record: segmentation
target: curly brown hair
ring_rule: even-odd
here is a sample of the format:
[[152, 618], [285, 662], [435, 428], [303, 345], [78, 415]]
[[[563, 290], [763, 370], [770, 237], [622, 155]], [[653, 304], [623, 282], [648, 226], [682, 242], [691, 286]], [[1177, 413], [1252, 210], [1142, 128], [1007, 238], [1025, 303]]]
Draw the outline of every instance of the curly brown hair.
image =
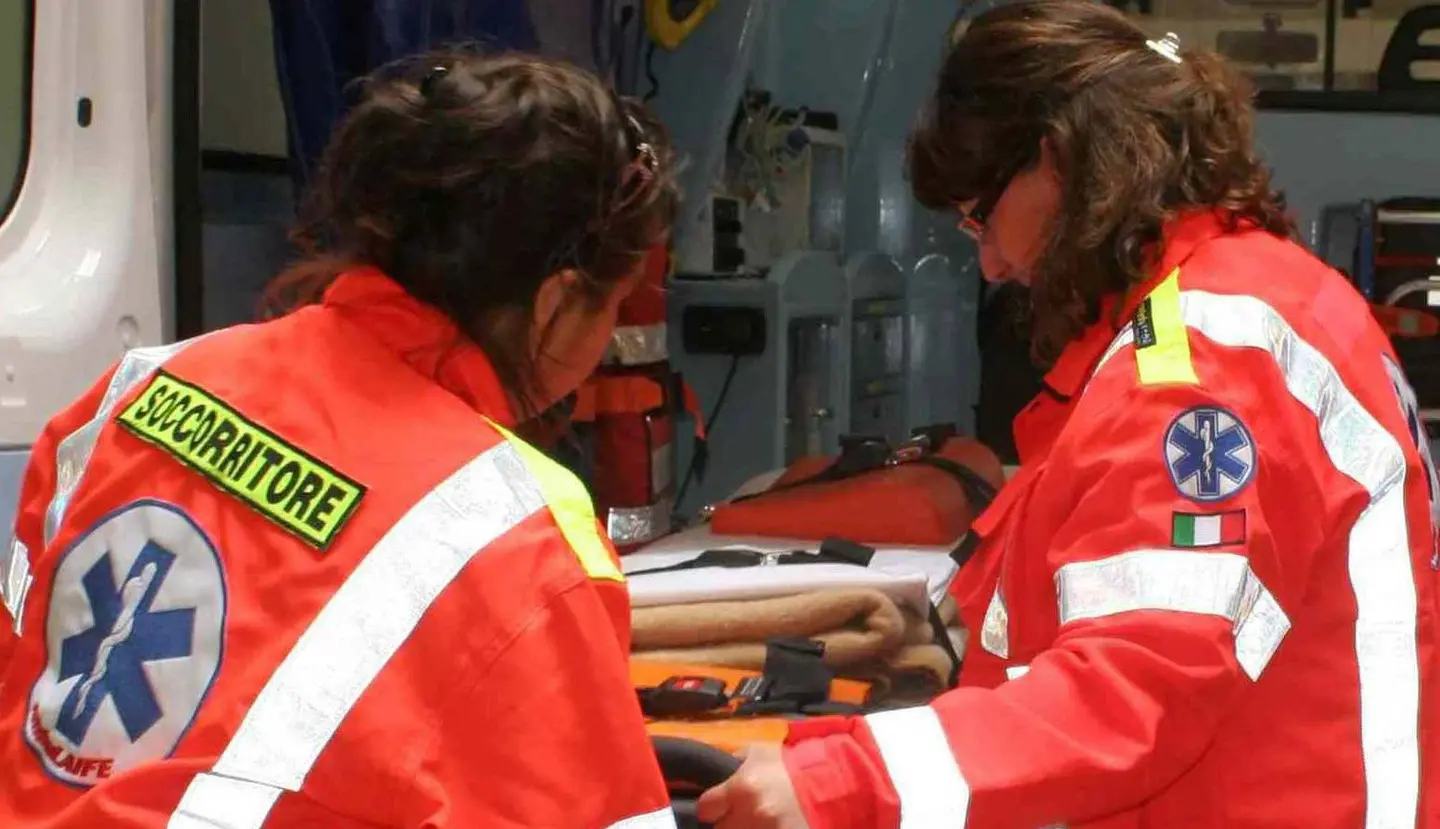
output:
[[666, 241], [678, 202], [671, 146], [665, 131], [640, 102], [617, 96], [592, 73], [566, 63], [520, 54], [485, 55], [470, 47], [449, 47], [385, 66], [360, 83], [357, 102], [333, 133], [291, 236], [302, 257], [272, 283], [262, 306], [269, 317], [318, 301], [336, 276], [358, 266], [376, 266], [420, 300], [444, 312], [465, 336], [484, 350], [527, 418], [538, 414], [529, 403], [538, 392], [530, 327], [535, 299], [542, 283], [558, 270], [575, 269], [582, 277], [572, 299], [597, 309], [651, 248]]
[[1086, 326], [1098, 320], [1102, 300], [1149, 278], [1166, 222], [1187, 207], [1224, 209], [1232, 226], [1252, 224], [1280, 236], [1294, 236], [1294, 225], [1252, 142], [1253, 90], [1247, 80], [1213, 52], [1185, 49], [1178, 64], [1147, 44], [1148, 35], [1123, 13], [1093, 0], [1020, 0], [977, 17], [946, 54], [933, 98], [912, 133], [908, 155], [909, 176], [917, 199], [931, 209], [954, 209], [955, 204], [992, 194], [1013, 171], [1035, 165], [1042, 139], [1051, 149], [1063, 193], [1045, 247], [1032, 273], [1030, 322], [1032, 357], [1044, 365]]

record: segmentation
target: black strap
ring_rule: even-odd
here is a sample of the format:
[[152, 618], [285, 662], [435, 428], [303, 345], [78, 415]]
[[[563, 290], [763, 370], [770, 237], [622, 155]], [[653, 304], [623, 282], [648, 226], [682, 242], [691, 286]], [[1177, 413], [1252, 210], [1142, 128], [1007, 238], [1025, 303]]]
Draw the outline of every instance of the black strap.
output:
[[947, 627], [939, 612], [938, 606], [931, 604], [929, 610], [929, 621], [937, 645], [939, 645], [951, 662], [952, 666], [947, 679], [947, 688], [953, 688], [958, 684], [959, 676], [962, 666], [962, 658], [955, 648], [953, 642], [950, 638]]
[[978, 534], [971, 529], [961, 540], [949, 555], [958, 567], [963, 567], [974, 555], [981, 539]]
[[759, 551], [744, 549], [717, 549], [702, 551], [697, 557], [673, 565], [626, 573], [627, 578], [636, 576], [712, 567], [736, 568], [757, 566], [765, 560], [766, 554]]
[[822, 540], [817, 556], [827, 559], [832, 563], [848, 563], [864, 567], [868, 567], [877, 551], [873, 547], [846, 539], [832, 536]]
[[749, 549], [720, 549], [704, 551], [694, 558], [677, 564], [627, 573], [628, 577], [711, 567], [740, 568], [759, 566], [770, 560], [779, 565], [808, 564], [843, 564], [864, 567], [868, 567], [875, 553], [873, 548], [837, 537], [832, 537], [823, 540], [816, 552], [797, 550], [781, 553], [770, 553]]
[[767, 640], [763, 675], [771, 681], [766, 697], [767, 701], [786, 702], [801, 706], [829, 701], [831, 683], [835, 677], [833, 670], [823, 661], [824, 645], [820, 641], [789, 637], [777, 637]]
[[763, 675], [765, 691], [761, 696], [749, 700], [737, 707], [734, 713], [739, 717], [762, 716], [784, 716], [864, 713], [863, 707], [830, 700], [830, 689], [835, 676], [834, 671], [823, 662], [824, 644], [818, 641], [799, 638], [777, 637], [768, 640]]
[[998, 494], [996, 488], [972, 469], [950, 459], [934, 455], [927, 455], [910, 462], [926, 465], [945, 472], [957, 481], [964, 490], [972, 508], [973, 515], [977, 515], [990, 505]]

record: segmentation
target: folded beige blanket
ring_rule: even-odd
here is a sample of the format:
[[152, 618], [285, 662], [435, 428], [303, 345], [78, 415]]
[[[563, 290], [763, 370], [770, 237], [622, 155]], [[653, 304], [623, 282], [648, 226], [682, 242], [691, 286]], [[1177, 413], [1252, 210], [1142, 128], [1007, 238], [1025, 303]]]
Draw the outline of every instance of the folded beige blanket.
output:
[[[924, 643], [907, 645], [892, 657], [876, 665], [851, 667], [848, 676], [867, 680], [873, 684], [872, 699], [890, 704], [923, 704], [948, 689], [953, 664], [950, 656], [943, 647], [930, 638]], [[946, 605], [939, 608], [948, 626], [946, 633], [957, 656], [963, 658], [967, 635], [963, 628], [955, 627], [953, 617], [945, 617]]]
[[[632, 654], [635, 659], [708, 665], [758, 671], [763, 669], [767, 639], [778, 636], [808, 638], [825, 644], [824, 661], [841, 676], [870, 680], [885, 690], [893, 686], [907, 689], [906, 696], [938, 693], [945, 688], [951, 668], [949, 657], [935, 641], [930, 619], [897, 604], [884, 593], [871, 589], [835, 589], [775, 598], [646, 607], [632, 609]], [[947, 600], [939, 609], [945, 624], [954, 625], [954, 604]]]

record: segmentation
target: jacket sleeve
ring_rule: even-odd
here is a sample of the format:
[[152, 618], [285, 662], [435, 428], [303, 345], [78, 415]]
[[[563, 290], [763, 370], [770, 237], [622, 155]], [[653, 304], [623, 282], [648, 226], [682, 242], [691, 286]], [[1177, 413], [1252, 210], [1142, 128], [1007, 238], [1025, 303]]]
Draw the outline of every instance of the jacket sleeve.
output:
[[49, 421], [31, 447], [10, 534], [0, 539], [0, 593], [6, 611], [0, 617], [0, 681], [2, 681], [17, 639], [15, 614], [23, 610], [33, 568], [45, 551], [45, 528], [46, 514], [56, 491], [56, 451], [62, 441], [95, 417], [114, 370], [113, 366], [76, 402]]
[[[437, 827], [530, 827], [674, 829], [668, 799], [628, 672], [629, 599], [621, 582], [585, 580], [559, 594], [532, 616], [529, 624], [484, 673], [472, 694], [442, 721], [440, 741], [426, 765], [431, 784], [444, 788], [431, 799], [442, 805], [425, 825]], [[495, 776], [503, 777], [504, 785], [494, 785]]]
[[[785, 760], [813, 828], [1042, 826], [1095, 819], [1135, 807], [1166, 787], [1199, 758], [1229, 708], [1261, 674], [1290, 627], [1284, 608], [1296, 606], [1328, 515], [1333, 518], [1338, 495], [1321, 492], [1306, 469], [1322, 461], [1315, 428], [1288, 399], [1265, 400], [1231, 382], [1221, 402], [1196, 386], [1136, 387], [1099, 411], [1078, 410], [1049, 458], [1045, 502], [1031, 501], [1026, 510], [1053, 509], [1060, 515], [1046, 562], [1018, 562], [1043, 591], [1053, 579], [1058, 637], [1015, 678], [994, 689], [964, 688], [942, 695], [929, 706], [793, 727]], [[1308, 501], [1316, 506], [1306, 525], [1286, 523], [1284, 505]], [[1026, 607], [1048, 606], [1048, 599], [1032, 598]]]

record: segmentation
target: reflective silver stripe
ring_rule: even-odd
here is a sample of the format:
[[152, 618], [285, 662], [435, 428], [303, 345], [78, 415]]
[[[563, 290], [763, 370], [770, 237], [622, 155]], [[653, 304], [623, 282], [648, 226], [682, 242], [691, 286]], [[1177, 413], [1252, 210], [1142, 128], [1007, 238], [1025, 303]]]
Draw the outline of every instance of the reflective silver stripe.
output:
[[983, 649], [992, 654], [1003, 659], [1009, 657], [1008, 638], [1008, 612], [1001, 593], [998, 586], [988, 606], [983, 620], [981, 634], [981, 644]]
[[[249, 829], [262, 826], [275, 802], [283, 792], [281, 788], [202, 773], [194, 779], [183, 796], [179, 809], [168, 823], [168, 829]], [[669, 806], [655, 811], [626, 818], [610, 825], [605, 829], [677, 829], [673, 810]], [[223, 804], [220, 809], [211, 809], [210, 804]], [[205, 817], [197, 817], [197, 810], [204, 810]]]
[[117, 365], [95, 414], [86, 424], [60, 440], [56, 449], [55, 474], [55, 490], [47, 509], [44, 530], [44, 543], [50, 545], [62, 522], [70, 500], [82, 479], [100, 432], [126, 394], [150, 377], [161, 365], [201, 338], [197, 338], [166, 345], [129, 350]]
[[182, 796], [179, 806], [168, 822], [168, 829], [249, 829], [262, 826], [273, 806], [283, 792], [280, 788], [263, 784], [223, 777], [212, 774], [200, 774], [193, 779]]
[[667, 807], [656, 811], [628, 818], [613, 824], [606, 829], [677, 829], [674, 814], [671, 808]]
[[6, 548], [0, 551], [0, 599], [12, 619], [12, 627], [16, 636], [20, 636], [22, 632], [24, 608], [29, 589], [33, 582], [28, 548], [16, 537]]
[[928, 705], [868, 715], [865, 719], [899, 799], [900, 809], [899, 829], [962, 829], [966, 823], [969, 801], [969, 788], [959, 768], [938, 715]]
[[665, 361], [668, 357], [666, 324], [662, 322], [650, 325], [617, 326], [612, 336], [610, 347], [610, 358], [624, 365], [640, 365]]
[[[1357, 604], [1356, 641], [1363, 764], [1367, 787], [1365, 829], [1389, 829], [1415, 826], [1420, 782], [1418, 733], [1419, 681], [1417, 633], [1417, 602], [1404, 504], [1406, 467], [1401, 444], [1359, 402], [1324, 355], [1298, 335], [1277, 311], [1255, 297], [1222, 295], [1201, 291], [1181, 292], [1182, 317], [1187, 325], [1223, 347], [1262, 349], [1274, 358], [1292, 395], [1316, 416], [1321, 443], [1335, 469], [1365, 488], [1371, 500], [1350, 531], [1348, 549], [1349, 573]], [[1129, 326], [1106, 353], [1111, 356], [1134, 338]], [[1258, 602], [1253, 624], [1263, 624]]]
[[1275, 598], [1251, 573], [1251, 584], [1259, 587], [1252, 600], [1247, 599], [1249, 610], [1243, 613], [1235, 628], [1235, 650], [1237, 661], [1252, 680], [1258, 679], [1290, 629], [1291, 622]]
[[[493, 542], [545, 505], [537, 482], [530, 476], [517, 450], [503, 442], [474, 459], [422, 498], [380, 539], [325, 605], [262, 689], [211, 772], [193, 781], [170, 827], [215, 825], [246, 829], [259, 829], [278, 790], [298, 791], [315, 762], [363, 692], [416, 628], [428, 608], [471, 560]], [[216, 783], [216, 778], [262, 784], [257, 788]], [[238, 813], [260, 817], [235, 823]]]
[[[1056, 579], [1060, 624], [1140, 610], [1157, 610], [1214, 615], [1230, 620], [1236, 631], [1236, 658], [1252, 679], [1257, 679], [1291, 626], [1288, 618], [1270, 593], [1250, 569], [1247, 559], [1237, 554], [1170, 550], [1139, 550], [1092, 561], [1070, 563], [1057, 570]], [[1254, 608], [1263, 607], [1264, 617], [1256, 621]]]
[[1022, 665], [1006, 666], [1005, 671], [1007, 680], [1016, 680], [1026, 675], [1030, 669], [1029, 664]]
[[1133, 325], [1125, 325], [1103, 353], [1091, 375], [1092, 379], [1114, 355], [1124, 347], [1134, 344], [1134, 332]]
[[673, 504], [670, 498], [666, 497], [649, 506], [632, 508], [612, 508], [607, 511], [606, 518], [607, 533], [616, 545], [631, 545], [647, 543], [669, 533], [671, 526], [671, 517]]

